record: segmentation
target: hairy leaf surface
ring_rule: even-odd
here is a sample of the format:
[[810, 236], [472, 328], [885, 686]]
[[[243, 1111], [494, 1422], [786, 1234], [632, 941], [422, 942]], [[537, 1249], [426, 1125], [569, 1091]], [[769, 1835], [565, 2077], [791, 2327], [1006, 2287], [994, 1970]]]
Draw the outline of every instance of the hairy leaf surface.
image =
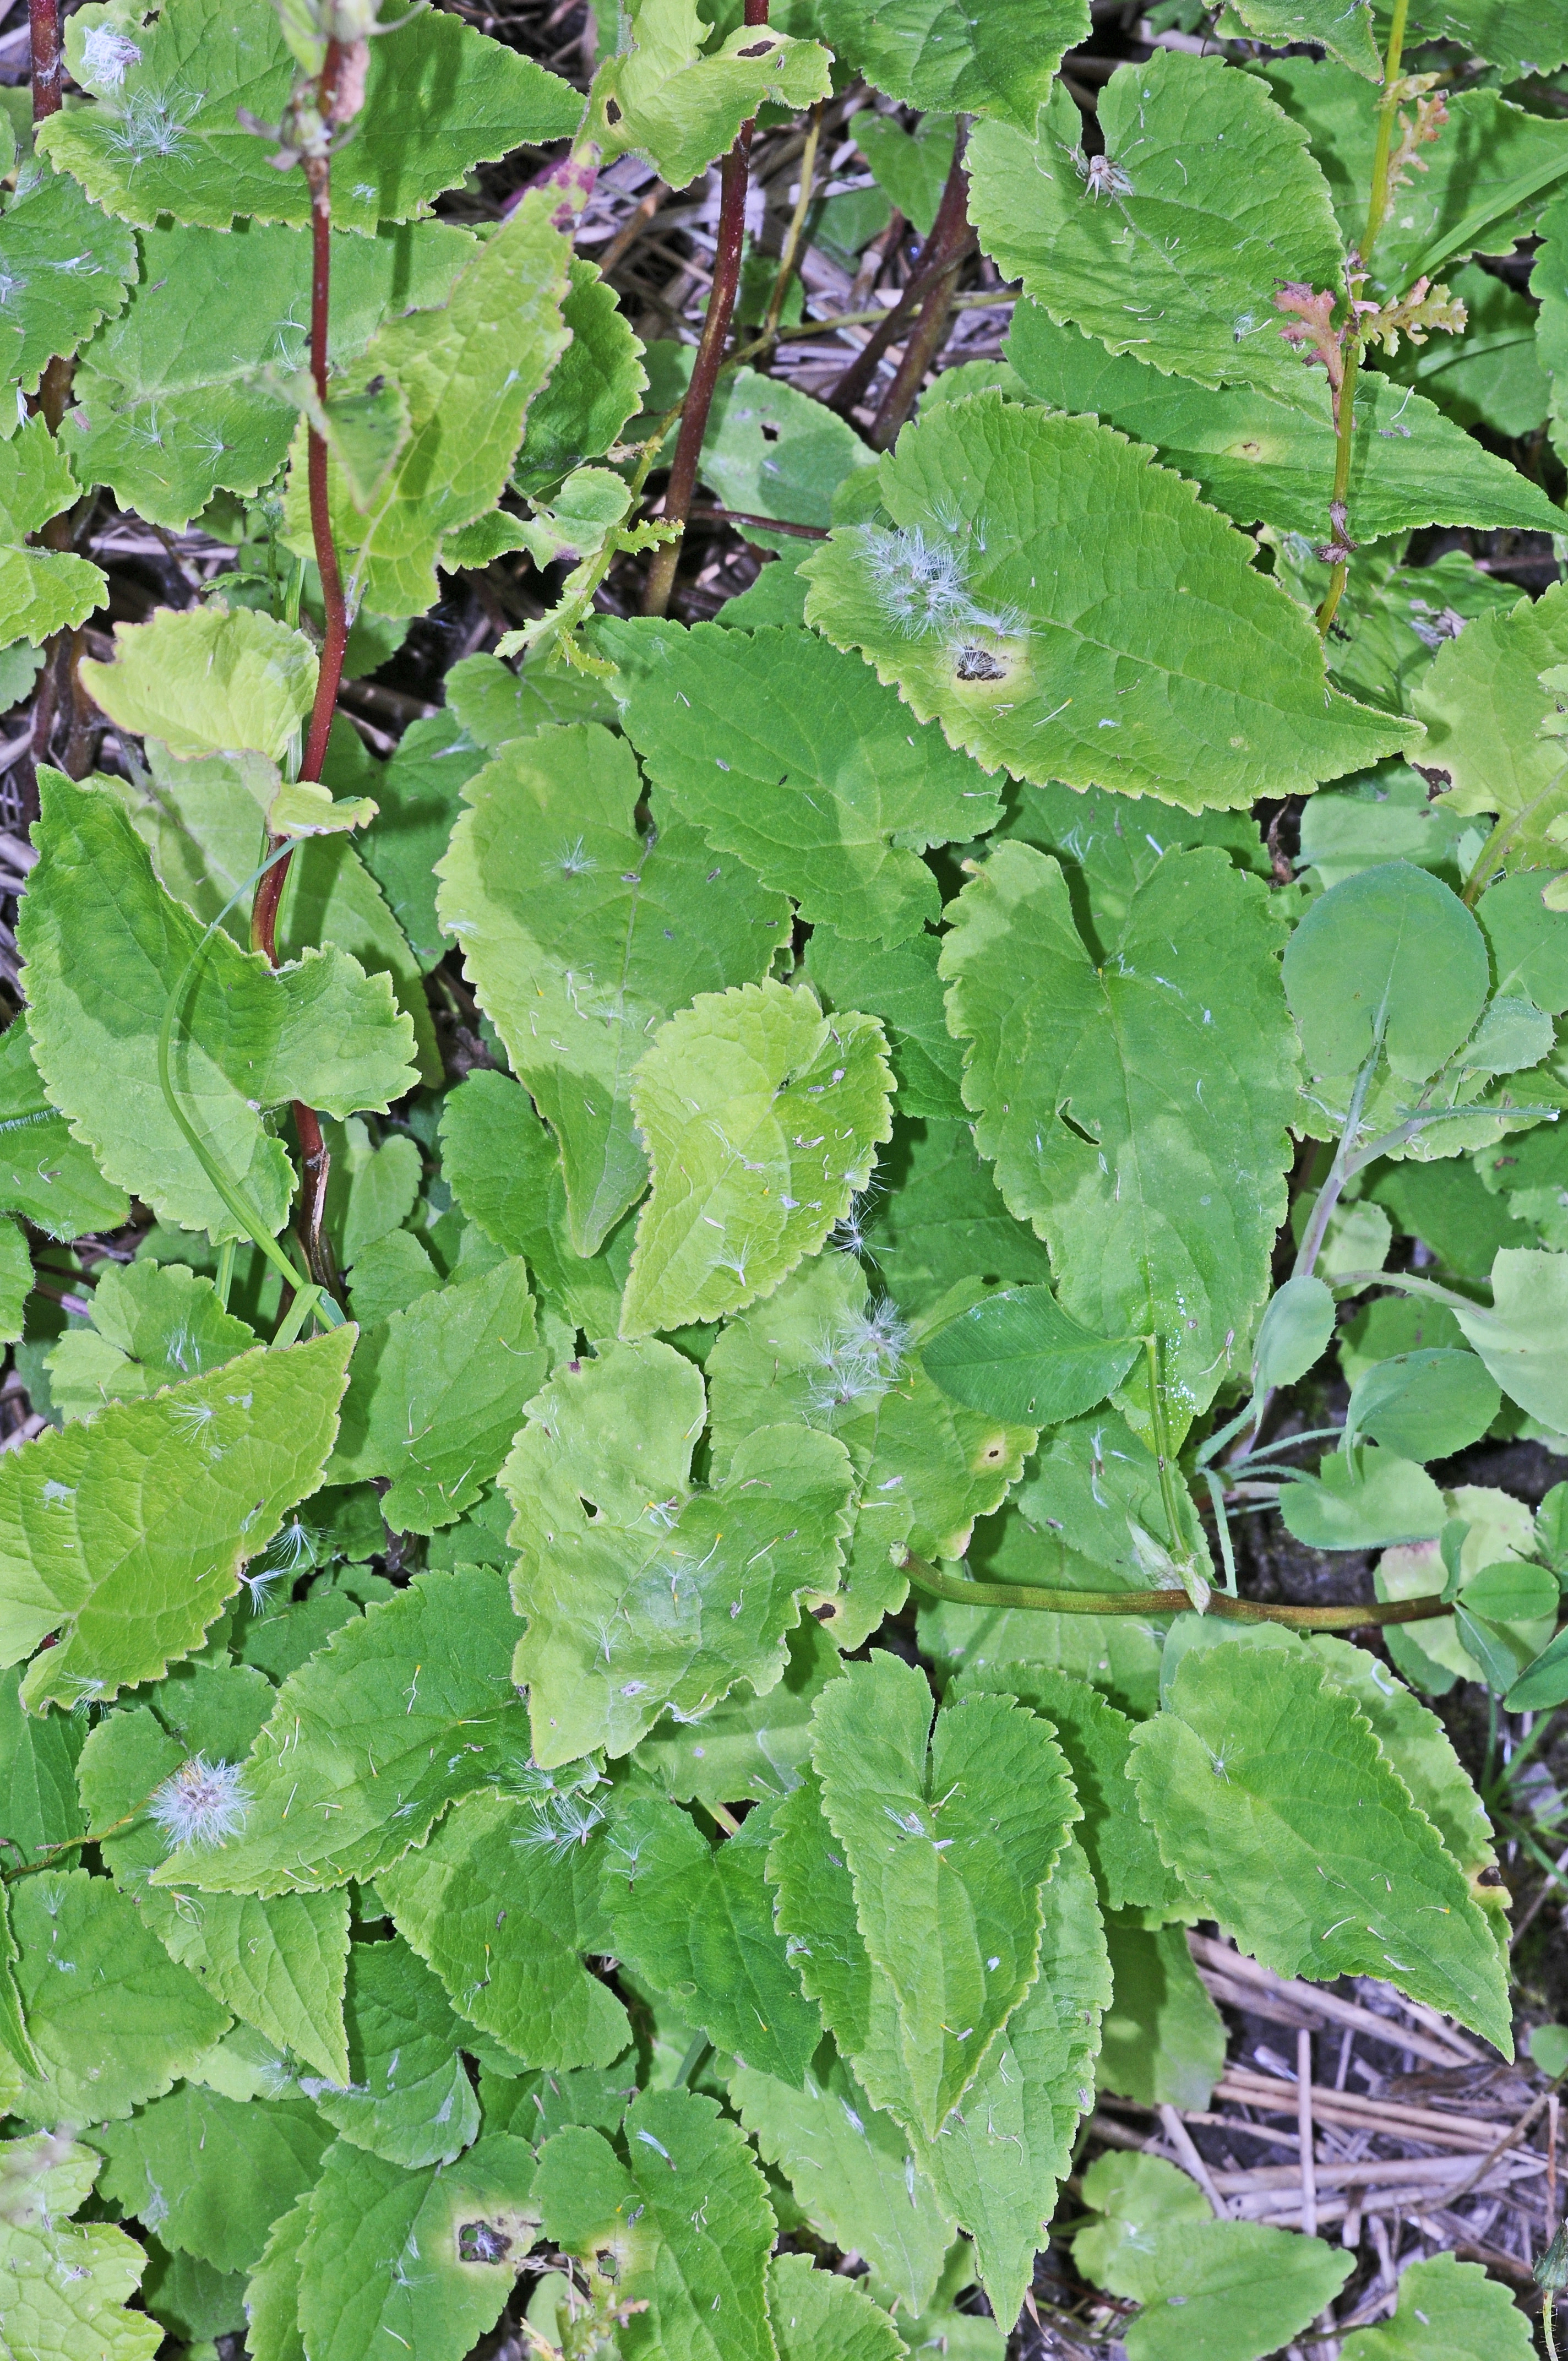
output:
[[1505, 1971], [1493, 1937], [1464, 1876], [1385, 1757], [1371, 1727], [1305, 1648], [1248, 1647], [1245, 1686], [1236, 1681], [1237, 1643], [1190, 1651], [1181, 1662], [1161, 1713], [1133, 1734], [1133, 1776], [1164, 1857], [1243, 1946], [1279, 1973], [1324, 1978], [1349, 1971], [1385, 1976], [1415, 1997], [1449, 2011], [1510, 2054]]
[[601, 1935], [597, 1890], [605, 1850], [598, 1806], [546, 1794], [523, 1803], [514, 1797], [477, 1794], [460, 1801], [424, 1846], [381, 1873], [378, 1885], [401, 1934], [440, 1976], [455, 2006], [523, 2063], [565, 2069], [606, 2067], [625, 2049], [630, 2036], [625, 2011], [612, 1993], [586, 1969], [582, 1956]]
[[1301, 791], [1398, 750], [1413, 731], [1325, 689], [1321, 648], [1310, 619], [1251, 567], [1252, 546], [1145, 449], [1089, 421], [1053, 416], [988, 393], [930, 412], [880, 465], [882, 500], [894, 523], [842, 526], [806, 563], [808, 620], [839, 645], [859, 647], [883, 680], [894, 680], [919, 721], [939, 720], [952, 742], [1021, 778], [1151, 795], [1189, 808], [1248, 805], [1274, 780]]
[[515, 1629], [502, 1576], [490, 1570], [465, 1566], [452, 1573], [427, 1573], [331, 1635], [326, 1646], [282, 1684], [274, 1712], [244, 1767], [250, 1805], [244, 1832], [209, 1849], [177, 1851], [153, 1883], [212, 1892], [306, 1892], [374, 1875], [424, 1839], [449, 1802], [502, 1778], [527, 1753], [527, 1725], [508, 1678]]
[[630, 751], [597, 723], [547, 729], [510, 747], [465, 789], [471, 809], [459, 822], [440, 869], [442, 923], [459, 938], [478, 998], [499, 1030], [513, 1066], [560, 1140], [574, 1246], [591, 1255], [645, 1186], [647, 1163], [633, 1132], [630, 1077], [653, 1027], [700, 993], [765, 974], [785, 922], [786, 904], [765, 893], [738, 863], [715, 862], [699, 831], [678, 823], [662, 828], [652, 846], [633, 832], [640, 782]]
[[869, 1177], [878, 1145], [889, 1137], [891, 1078], [881, 1026], [856, 1013], [826, 1018], [811, 992], [770, 982], [699, 996], [662, 1027], [635, 1071], [631, 1109], [648, 1147], [653, 1190], [641, 1215], [623, 1303], [620, 1334], [630, 1338], [739, 1309], [768, 1292], [824, 1240]]
[[246, 1561], [266, 1548], [289, 1508], [315, 1487], [327, 1456], [355, 1331], [346, 1327], [285, 1352], [257, 1352], [146, 1400], [110, 1405], [91, 1423], [48, 1434], [8, 1456], [0, 1478], [0, 1650], [14, 1663], [52, 1631], [60, 1642], [38, 1656], [23, 1684], [28, 1708], [111, 1697], [120, 1687], [160, 1675], [170, 1663], [192, 1652], [236, 1590]]

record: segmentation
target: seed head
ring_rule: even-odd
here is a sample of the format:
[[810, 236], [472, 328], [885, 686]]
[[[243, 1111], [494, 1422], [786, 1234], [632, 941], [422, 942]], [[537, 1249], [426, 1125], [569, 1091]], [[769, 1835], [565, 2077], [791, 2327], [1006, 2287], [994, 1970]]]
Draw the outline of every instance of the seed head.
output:
[[242, 1767], [221, 1762], [213, 1765], [200, 1753], [185, 1762], [155, 1793], [148, 1806], [150, 1818], [162, 1829], [170, 1850], [185, 1844], [203, 1846], [219, 1843], [244, 1827], [250, 1799], [244, 1784]]

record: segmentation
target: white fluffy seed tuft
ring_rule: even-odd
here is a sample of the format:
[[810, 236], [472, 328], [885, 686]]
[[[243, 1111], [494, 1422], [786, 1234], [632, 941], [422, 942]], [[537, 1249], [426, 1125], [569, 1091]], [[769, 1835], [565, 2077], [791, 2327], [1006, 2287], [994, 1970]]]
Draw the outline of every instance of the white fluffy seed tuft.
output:
[[154, 1792], [148, 1808], [150, 1817], [163, 1832], [170, 1850], [185, 1844], [201, 1846], [219, 1843], [244, 1828], [250, 1800], [240, 1766], [224, 1763], [211, 1763], [200, 1753], [187, 1761]]

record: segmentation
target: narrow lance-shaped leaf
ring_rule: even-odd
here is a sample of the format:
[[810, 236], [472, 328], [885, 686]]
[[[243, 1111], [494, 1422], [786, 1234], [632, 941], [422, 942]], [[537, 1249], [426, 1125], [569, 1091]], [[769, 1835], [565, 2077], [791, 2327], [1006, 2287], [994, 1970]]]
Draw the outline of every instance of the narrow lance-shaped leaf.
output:
[[858, 647], [885, 680], [895, 682], [919, 721], [939, 720], [949, 741], [1019, 778], [1152, 795], [1190, 809], [1243, 807], [1287, 779], [1298, 792], [1376, 762], [1414, 740], [1414, 730], [1326, 688], [1321, 646], [1309, 616], [1252, 567], [1253, 546], [1143, 449], [1090, 421], [1052, 416], [985, 393], [933, 411], [880, 464], [882, 500], [894, 523], [842, 526], [801, 567], [810, 582], [806, 618], [839, 645]]
[[161, 1675], [168, 1664], [192, 1651], [237, 1587], [245, 1562], [266, 1548], [290, 1507], [315, 1488], [329, 1449], [356, 1331], [348, 1326], [283, 1352], [258, 1351], [146, 1400], [110, 1405], [93, 1422], [47, 1433], [8, 1457], [0, 1477], [0, 1653], [14, 1663], [55, 1631], [60, 1642], [38, 1656], [22, 1686], [30, 1708], [111, 1697], [123, 1686]]

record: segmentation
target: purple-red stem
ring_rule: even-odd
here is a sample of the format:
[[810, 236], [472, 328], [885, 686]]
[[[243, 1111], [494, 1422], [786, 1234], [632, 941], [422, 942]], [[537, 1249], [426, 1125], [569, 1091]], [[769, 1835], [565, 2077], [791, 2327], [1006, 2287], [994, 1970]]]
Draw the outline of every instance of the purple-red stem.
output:
[[839, 379], [828, 398], [828, 407], [846, 414], [859, 403], [872, 381], [883, 355], [962, 258], [973, 237], [967, 214], [967, 176], [963, 168], [964, 142], [960, 137], [930, 234], [924, 244], [920, 263], [898, 301]]
[[[689, 516], [711, 405], [738, 291], [744, 236], [750, 148], [754, 124], [744, 122], [733, 147], [721, 166], [721, 192], [714, 275], [706, 316], [682, 415], [676, 449], [663, 500], [664, 520], [684, 528]], [[682, 544], [675, 539], [654, 549], [641, 610], [646, 615], [662, 616], [667, 609]], [[767, 25], [769, 0], [746, 0], [744, 22], [748, 27]]]
[[[326, 444], [313, 425], [308, 431], [307, 478], [313, 548], [322, 584], [325, 632], [301, 777], [309, 783], [320, 780], [341, 679], [347, 637], [347, 616], [329, 507]], [[331, 268], [330, 159], [321, 156], [302, 159], [312, 201], [313, 269], [311, 318], [311, 370], [317, 400], [323, 405], [327, 397]], [[330, 1290], [336, 1286], [335, 1267], [323, 1225], [330, 1159], [316, 1111], [296, 1100], [292, 1109], [302, 1156], [302, 1214], [306, 1259], [313, 1281]], [[251, 918], [251, 943], [277, 968], [276, 929], [280, 906], [292, 855], [272, 863], [258, 884]], [[318, 89], [318, 112], [329, 127], [334, 122], [344, 53], [340, 43], [329, 40]], [[268, 851], [277, 852], [284, 840], [271, 836]]]
[[32, 115], [36, 125], [60, 110], [62, 103], [63, 60], [59, 0], [29, 0]]

